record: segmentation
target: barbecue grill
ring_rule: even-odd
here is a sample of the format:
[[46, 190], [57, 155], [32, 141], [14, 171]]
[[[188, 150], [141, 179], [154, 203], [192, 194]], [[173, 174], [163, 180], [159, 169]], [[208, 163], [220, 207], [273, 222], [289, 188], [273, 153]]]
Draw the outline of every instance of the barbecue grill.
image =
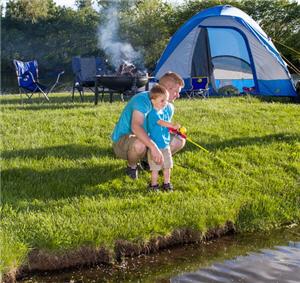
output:
[[132, 87], [136, 87], [138, 88], [142, 87], [146, 85], [148, 81], [148, 77], [146, 76], [133, 76], [135, 77], [129, 76], [110, 76], [112, 75], [107, 76], [103, 75], [104, 76], [97, 76], [97, 81], [98, 79], [99, 84], [105, 87], [116, 91], [120, 91], [124, 92], [132, 89]]
[[103, 100], [104, 94], [105, 92], [109, 92], [110, 96], [110, 102], [112, 102], [113, 93], [121, 93], [121, 98], [123, 101], [123, 95], [129, 96], [136, 94], [138, 88], [145, 86], [148, 82], [148, 76], [143, 74], [144, 75], [140, 75], [136, 74], [132, 76], [124, 75], [100, 75], [96, 76], [96, 83], [95, 104], [99, 103], [98, 102], [98, 98], [99, 94], [98, 86], [101, 88], [102, 96], [101, 100]]

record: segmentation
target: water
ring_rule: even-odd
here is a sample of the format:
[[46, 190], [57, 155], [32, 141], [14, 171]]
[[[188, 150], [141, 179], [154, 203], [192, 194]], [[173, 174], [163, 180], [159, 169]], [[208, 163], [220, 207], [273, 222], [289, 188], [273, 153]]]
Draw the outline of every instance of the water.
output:
[[40, 274], [29, 278], [25, 278], [20, 282], [126, 282], [190, 282], [220, 282], [224, 283], [231, 282], [241, 282], [250, 283], [268, 282], [293, 283], [300, 282], [300, 227], [287, 228], [266, 233], [228, 236], [200, 245], [188, 245], [170, 250], [161, 251], [159, 254], [143, 256], [134, 259], [130, 259], [114, 267], [100, 266], [88, 269], [80, 269], [65, 271], [58, 273], [48, 273]]
[[269, 282], [271, 283], [278, 282], [282, 283], [287, 282], [300, 282], [300, 242], [290, 242], [288, 246], [278, 246], [271, 250], [269, 249], [264, 249], [258, 252], [252, 253], [246, 256], [241, 256], [231, 260], [228, 260], [222, 263], [217, 263], [207, 268], [203, 268], [197, 271], [183, 274], [170, 279], [171, 282], [208, 282]]

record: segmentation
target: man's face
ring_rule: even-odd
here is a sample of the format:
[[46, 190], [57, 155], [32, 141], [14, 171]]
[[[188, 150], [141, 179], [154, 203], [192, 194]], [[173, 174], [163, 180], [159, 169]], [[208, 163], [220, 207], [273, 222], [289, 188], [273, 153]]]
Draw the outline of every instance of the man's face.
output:
[[168, 101], [171, 102], [175, 101], [176, 99], [180, 97], [180, 92], [182, 87], [180, 86], [182, 85], [172, 82], [168, 82], [165, 86], [165, 87], [168, 91], [169, 93], [169, 97]]

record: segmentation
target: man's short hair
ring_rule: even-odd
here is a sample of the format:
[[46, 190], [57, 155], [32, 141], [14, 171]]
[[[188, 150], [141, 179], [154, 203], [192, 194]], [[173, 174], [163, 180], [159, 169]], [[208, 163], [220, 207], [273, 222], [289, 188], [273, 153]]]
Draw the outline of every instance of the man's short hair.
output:
[[151, 88], [150, 93], [150, 99], [156, 99], [157, 97], [164, 96], [168, 97], [168, 92], [166, 88], [161, 85], [157, 84], [156, 84]]
[[159, 80], [159, 83], [164, 85], [166, 82], [170, 82], [170, 81], [179, 85], [182, 87], [184, 86], [184, 82], [183, 80], [177, 73], [173, 72], [169, 72], [165, 73]]

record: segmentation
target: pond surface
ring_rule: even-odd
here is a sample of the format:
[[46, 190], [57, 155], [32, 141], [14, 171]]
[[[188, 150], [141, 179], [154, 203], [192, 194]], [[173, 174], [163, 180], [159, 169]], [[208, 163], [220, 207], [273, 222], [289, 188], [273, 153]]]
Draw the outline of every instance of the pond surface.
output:
[[197, 245], [188, 245], [170, 250], [165, 250], [155, 255], [141, 256], [135, 259], [129, 260], [113, 268], [102, 266], [89, 269], [74, 270], [51, 274], [43, 274], [25, 279], [21, 282], [122, 282], [199, 282], [242, 282], [251, 283], [266, 282], [293, 283], [300, 282], [300, 226], [292, 228], [287, 228], [264, 233], [249, 234], [228, 236], [203, 244]]

